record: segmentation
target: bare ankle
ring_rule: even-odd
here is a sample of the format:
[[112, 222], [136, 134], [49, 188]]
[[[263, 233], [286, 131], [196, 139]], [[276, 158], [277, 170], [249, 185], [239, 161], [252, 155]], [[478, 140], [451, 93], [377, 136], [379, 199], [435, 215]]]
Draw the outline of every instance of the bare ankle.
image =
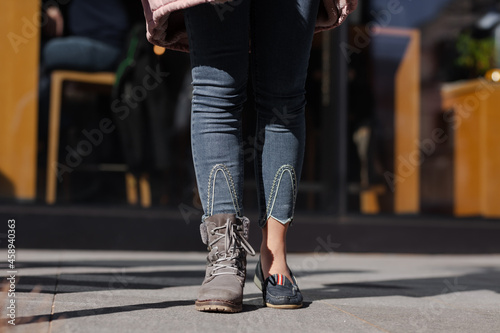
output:
[[284, 225], [272, 218], [270, 218], [262, 231], [263, 238], [260, 251], [261, 251], [261, 262], [264, 278], [266, 278], [274, 274], [282, 274], [286, 276], [291, 280], [290, 274], [288, 268], [286, 258], [286, 234], [288, 225]]

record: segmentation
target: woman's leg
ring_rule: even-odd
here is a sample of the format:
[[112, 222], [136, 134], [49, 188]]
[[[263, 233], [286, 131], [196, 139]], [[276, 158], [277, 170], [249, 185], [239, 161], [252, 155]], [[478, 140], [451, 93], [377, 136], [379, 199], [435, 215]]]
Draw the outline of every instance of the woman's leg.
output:
[[246, 89], [248, 68], [249, 28], [249, 1], [244, 1], [230, 11], [221, 12], [221, 6], [206, 4], [193, 7], [184, 11], [189, 36], [193, 86], [191, 129], [192, 151], [196, 177], [205, 218], [213, 215], [230, 213], [242, 216], [243, 157], [242, 152], [241, 113], [246, 97]]
[[252, 71], [258, 118], [256, 147], [261, 147], [256, 154], [256, 168], [260, 198], [261, 213], [260, 224], [263, 229], [263, 239], [261, 249], [261, 262], [265, 278], [270, 275], [280, 273], [290, 277], [286, 262], [286, 234], [289, 224], [293, 218], [298, 183], [301, 171], [305, 144], [305, 85], [309, 56], [318, 8], [319, 0], [253, 0], [251, 25], [252, 35]]
[[232, 11], [225, 11], [227, 5], [213, 6], [209, 4], [196, 6], [185, 11], [186, 24], [188, 29], [191, 56], [193, 85], [192, 114], [192, 148], [193, 158], [200, 196], [203, 204], [204, 216], [200, 229], [203, 241], [207, 244], [209, 251], [207, 258], [208, 263], [205, 278], [199, 290], [195, 306], [198, 311], [231, 312], [241, 311], [246, 273], [246, 253], [256, 254], [246, 240], [248, 233], [248, 221], [242, 215], [243, 157], [242, 152], [241, 113], [246, 96], [249, 38], [248, 34], [249, 20], [249, 0], [231, 7]]

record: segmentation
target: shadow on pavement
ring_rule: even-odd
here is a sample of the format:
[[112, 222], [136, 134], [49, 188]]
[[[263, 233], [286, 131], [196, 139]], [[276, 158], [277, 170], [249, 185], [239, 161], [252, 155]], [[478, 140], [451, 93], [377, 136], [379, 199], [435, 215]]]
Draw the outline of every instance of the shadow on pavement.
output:
[[41, 315], [29, 317], [24, 317], [16, 318], [16, 325], [51, 321], [56, 320], [102, 315], [125, 312], [135, 311], [149, 309], [164, 309], [175, 306], [191, 306], [194, 304], [194, 300], [179, 300], [177, 301], [168, 301], [156, 303], [148, 303], [132, 305], [107, 307], [92, 309], [59, 312], [51, 315]]
[[31, 292], [35, 290], [40, 293], [71, 293], [114, 290], [125, 289], [160, 289], [172, 287], [199, 285], [203, 281], [204, 271], [157, 271], [153, 272], [122, 272], [100, 273], [64, 273], [57, 275], [21, 276], [16, 289], [20, 292]]
[[[85, 272], [67, 273], [51, 273], [20, 277], [16, 288], [19, 292], [44, 293], [52, 294], [126, 290], [158, 290], [171, 287], [188, 286], [200, 286], [204, 276], [204, 262], [191, 260], [190, 265], [199, 265], [200, 269], [186, 270], [181, 268], [183, 264], [176, 261], [123, 261], [104, 261], [78, 261], [54, 263], [24, 262], [24, 268], [60, 267], [83, 268]], [[444, 277], [388, 280], [350, 283], [325, 283], [322, 287], [302, 290], [305, 299], [304, 307], [308, 307], [315, 300], [369, 297], [402, 296], [409, 297], [429, 297], [467, 291], [489, 290], [500, 294], [500, 269], [496, 267], [483, 267], [478, 272], [452, 277], [448, 276]], [[181, 306], [193, 306], [194, 300], [190, 299], [98, 308], [74, 311], [65, 311], [52, 314], [18, 318], [18, 324], [24, 324], [80, 317], [84, 317], [149, 309], [164, 309]], [[330, 271], [303, 272], [297, 276], [302, 280], [311, 275], [322, 274], [329, 275], [343, 273], [351, 273], [370, 274], [370, 271], [336, 270]], [[260, 298], [261, 294], [246, 294], [243, 312], [258, 310], [261, 305], [248, 304], [248, 298]], [[119, 267], [132, 269], [134, 267], [153, 270], [136, 272], [128, 270], [116, 271]], [[154, 266], [178, 266], [181, 270], [162, 270]], [[114, 268], [114, 272], [92, 272], [93, 267], [100, 271], [105, 267]], [[253, 276], [253, 270], [249, 264], [247, 283], [251, 283]]]
[[500, 293], [500, 269], [495, 267], [484, 267], [480, 272], [453, 277], [446, 277], [396, 280], [376, 281], [351, 283], [329, 284], [324, 284], [322, 288], [310, 289], [304, 291], [305, 297], [312, 300], [369, 297], [401, 296], [410, 297], [426, 297], [450, 294], [457, 292], [467, 292], [472, 291], [487, 290]]
[[206, 261], [202, 260], [66, 260], [62, 261], [20, 261], [15, 263], [18, 268], [55, 268], [59, 267], [63, 268], [78, 267], [103, 267], [108, 268], [117, 267], [121, 268], [132, 267], [144, 267], [167, 266], [181, 266], [204, 265]]

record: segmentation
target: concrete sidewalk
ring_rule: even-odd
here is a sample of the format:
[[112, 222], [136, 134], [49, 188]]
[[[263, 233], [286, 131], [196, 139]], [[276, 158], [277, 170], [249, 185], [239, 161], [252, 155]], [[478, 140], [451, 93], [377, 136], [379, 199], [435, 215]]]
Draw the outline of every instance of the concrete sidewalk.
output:
[[[274, 331], [289, 332], [500, 332], [500, 255], [474, 255], [466, 256], [434, 255], [329, 254], [294, 254], [289, 256], [289, 264], [296, 275], [305, 298], [305, 307], [298, 310], [279, 310], [263, 307], [260, 293], [252, 281], [256, 257], [249, 257], [249, 273], [246, 287], [243, 312], [236, 314], [201, 313], [194, 310], [194, 301], [204, 273], [205, 253], [78, 251], [48, 251], [19, 249], [17, 253], [17, 276], [15, 297], [16, 313], [15, 327], [7, 324], [6, 306], [10, 299], [4, 289], [2, 293], [2, 331], [25, 332], [266, 332]], [[6, 274], [8, 265], [2, 264], [2, 269]]]

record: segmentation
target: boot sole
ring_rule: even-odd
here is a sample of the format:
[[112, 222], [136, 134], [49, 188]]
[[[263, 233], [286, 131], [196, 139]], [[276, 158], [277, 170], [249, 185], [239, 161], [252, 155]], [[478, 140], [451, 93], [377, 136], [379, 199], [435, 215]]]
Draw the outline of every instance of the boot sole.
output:
[[242, 311], [242, 304], [235, 304], [223, 301], [218, 301], [209, 300], [205, 301], [195, 301], [195, 308], [197, 311], [208, 312], [219, 312], [234, 313]]

